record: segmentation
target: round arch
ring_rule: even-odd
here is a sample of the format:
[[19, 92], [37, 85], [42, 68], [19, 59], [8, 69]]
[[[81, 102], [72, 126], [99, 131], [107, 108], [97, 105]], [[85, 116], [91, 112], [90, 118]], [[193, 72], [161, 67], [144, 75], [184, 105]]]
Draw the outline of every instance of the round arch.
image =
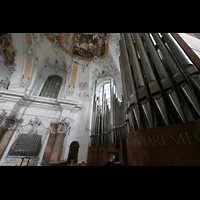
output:
[[74, 163], [77, 163], [78, 159], [76, 158], [78, 158], [78, 154], [79, 148], [80, 147], [78, 142], [77, 141], [73, 141], [73, 143], [72, 141], [69, 147], [68, 162], [71, 162], [73, 160]]
[[72, 143], [71, 141], [70, 147], [73, 146], [78, 146], [79, 147], [80, 146], [78, 142], [77, 141], [73, 141]]

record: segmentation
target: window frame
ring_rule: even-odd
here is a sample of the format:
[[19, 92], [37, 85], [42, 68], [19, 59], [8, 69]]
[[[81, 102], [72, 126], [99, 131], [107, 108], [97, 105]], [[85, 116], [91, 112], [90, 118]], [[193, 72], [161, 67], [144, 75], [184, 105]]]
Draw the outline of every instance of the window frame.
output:
[[[46, 80], [41, 90], [40, 91], [39, 96], [42, 97], [47, 98], [51, 98], [55, 99], [58, 98], [59, 94], [61, 90], [63, 79], [61, 76], [57, 75], [50, 75]], [[56, 83], [58, 83], [57, 88], [54, 87], [56, 87]]]
[[[108, 84], [110, 85], [112, 83], [109, 81], [105, 83], [100, 87], [99, 91], [99, 95], [100, 101], [99, 100], [100, 104], [101, 106], [102, 104], [102, 91], [101, 91], [104, 86]], [[110, 109], [110, 105], [111, 107], [110, 103], [111, 97], [108, 98], [106, 95], [106, 100], [109, 99], [109, 101], [107, 101], [108, 108]], [[106, 89], [109, 90], [110, 93], [110, 89]], [[104, 92], [105, 94], [105, 89]]]

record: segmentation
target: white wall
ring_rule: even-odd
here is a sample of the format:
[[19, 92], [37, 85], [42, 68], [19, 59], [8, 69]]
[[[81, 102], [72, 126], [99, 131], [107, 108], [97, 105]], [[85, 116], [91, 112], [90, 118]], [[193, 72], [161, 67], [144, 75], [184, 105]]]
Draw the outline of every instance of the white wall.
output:
[[[69, 149], [71, 142], [76, 141], [78, 142], [80, 146], [78, 156], [78, 162], [87, 161], [87, 151], [90, 144], [91, 113], [93, 97], [93, 88], [95, 80], [97, 78], [99, 83], [112, 77], [114, 81], [118, 95], [120, 95], [122, 91], [121, 76], [119, 70], [118, 57], [115, 57], [113, 62], [104, 61], [99, 65], [93, 62], [89, 63], [80, 61], [78, 68], [74, 93], [71, 96], [67, 93], [69, 86], [72, 70], [69, 75], [64, 72], [56, 72], [52, 69], [48, 68], [44, 68], [45, 63], [44, 61], [48, 56], [53, 64], [57, 58], [59, 63], [66, 62], [67, 68], [71, 65], [72, 67], [74, 59], [67, 55], [61, 50], [56, 55], [51, 48], [51, 44], [45, 37], [43, 42], [38, 46], [33, 42], [34, 54], [33, 59], [34, 61], [37, 56], [39, 60], [38, 68], [34, 65], [32, 69], [29, 86], [27, 89], [19, 87], [19, 81], [20, 81], [25, 69], [25, 63], [26, 55], [24, 54], [25, 50], [25, 33], [19, 33], [17, 34], [12, 34], [13, 38], [13, 43], [17, 53], [15, 60], [16, 66], [16, 70], [13, 74], [9, 90], [0, 90], [0, 109], [4, 109], [8, 112], [14, 112], [24, 119], [22, 126], [28, 123], [30, 119], [34, 119], [36, 115], [42, 122], [46, 129], [49, 127], [51, 121], [66, 118], [70, 123], [71, 129], [70, 134], [65, 136], [63, 151], [61, 158], [61, 160], [67, 160]], [[62, 77], [63, 81], [60, 93], [57, 99], [44, 98], [38, 96], [46, 80], [49, 76], [54, 74]], [[5, 76], [7, 70], [2, 61], [0, 56], [0, 69], [1, 67], [0, 79]], [[95, 68], [101, 75], [103, 70], [107, 73], [106, 77], [98, 78], [98, 74], [94, 75]], [[87, 83], [88, 87], [83, 89], [78, 85], [82, 83]], [[114, 57], [114, 49], [117, 45], [113, 45], [110, 55]], [[103, 67], [107, 65], [107, 69]], [[42, 147], [43, 151], [46, 147]], [[9, 142], [9, 149], [11, 145]], [[7, 158], [5, 154], [4, 159]]]

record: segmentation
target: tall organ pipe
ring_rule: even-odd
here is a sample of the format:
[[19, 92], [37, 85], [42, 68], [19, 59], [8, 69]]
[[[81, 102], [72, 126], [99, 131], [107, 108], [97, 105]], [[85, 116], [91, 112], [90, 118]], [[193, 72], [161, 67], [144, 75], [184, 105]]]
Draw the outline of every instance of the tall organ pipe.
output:
[[166, 48], [166, 47], [161, 40], [157, 33], [151, 33], [153, 36], [157, 44], [157, 45], [164, 57], [173, 75], [173, 77], [175, 81], [180, 88], [184, 94], [188, 99], [199, 115], [200, 115], [200, 107], [198, 102], [196, 99], [196, 98], [189, 87], [186, 79], [181, 72], [172, 58]]
[[171, 34], [167, 33], [161, 33], [164, 39], [167, 43], [172, 52], [173, 53], [180, 64], [182, 68], [187, 75], [190, 80], [194, 85], [199, 92], [200, 92], [200, 73], [196, 67], [195, 67], [191, 61], [187, 56], [185, 53], [175, 40]]
[[[193, 86], [198, 88], [196, 92], [200, 91], [198, 84], [199, 72], [193, 64], [179, 48], [172, 37], [168, 34], [162, 34], [163, 39], [156, 33], [149, 34], [147, 33], [140, 34], [136, 33], [121, 33], [121, 40], [119, 41], [120, 53], [119, 60], [123, 90], [122, 102], [119, 101], [115, 92], [115, 87], [113, 83], [113, 79], [111, 79], [110, 92], [110, 110], [108, 109], [105, 91], [103, 87], [102, 98], [102, 104], [100, 107], [100, 98], [96, 96], [96, 89], [94, 91], [92, 120], [91, 137], [91, 145], [106, 145], [112, 143], [119, 143], [121, 139], [126, 139], [127, 133], [137, 130], [178, 123], [197, 119], [198, 115], [193, 111], [192, 105], [200, 116], [200, 106], [192, 90]], [[181, 96], [179, 100], [177, 93]], [[167, 110], [165, 104], [169, 106]], [[96, 88], [97, 82], [94, 83]], [[181, 92], [185, 95], [184, 97]]]
[[[139, 108], [137, 95], [136, 94], [135, 87], [131, 70], [130, 61], [129, 63], [129, 58], [126, 45], [124, 34], [121, 33], [121, 39], [122, 43], [121, 45], [123, 50], [124, 60], [124, 68], [126, 69], [128, 82], [130, 83], [130, 91], [129, 96], [130, 104], [133, 105], [132, 111], [130, 108], [129, 113], [129, 115], [132, 116], [132, 112], [133, 112], [137, 123], [138, 129], [139, 130], [141, 130], [141, 120]], [[132, 118], [131, 116], [132, 120], [134, 120], [133, 116]]]
[[178, 97], [173, 84], [165, 69], [155, 49], [153, 44], [150, 39], [149, 35], [147, 33], [143, 33], [143, 37], [149, 51], [155, 65], [157, 71], [160, 78], [160, 81], [162, 85], [164, 91], [169, 97], [173, 105], [180, 117], [182, 121], [182, 122], [186, 122], [185, 115], [184, 117], [183, 111], [180, 104]]
[[150, 105], [148, 92], [146, 88], [146, 84], [145, 83], [144, 78], [141, 71], [140, 66], [135, 48], [133, 42], [132, 38], [130, 33], [126, 33], [125, 36], [129, 53], [130, 58], [132, 65], [132, 69], [134, 73], [135, 83], [136, 81], [136, 89], [139, 101], [140, 105], [141, 104], [145, 114], [151, 129], [153, 126], [153, 121], [151, 109]]
[[153, 71], [151, 67], [151, 65], [141, 39], [138, 33], [132, 33], [136, 43], [136, 46], [139, 52], [141, 59], [141, 61], [145, 71], [147, 77], [149, 89], [150, 89], [151, 96], [155, 102], [159, 110], [164, 121], [166, 125], [169, 125], [169, 121], [163, 97], [162, 96], [161, 90], [155, 76]]

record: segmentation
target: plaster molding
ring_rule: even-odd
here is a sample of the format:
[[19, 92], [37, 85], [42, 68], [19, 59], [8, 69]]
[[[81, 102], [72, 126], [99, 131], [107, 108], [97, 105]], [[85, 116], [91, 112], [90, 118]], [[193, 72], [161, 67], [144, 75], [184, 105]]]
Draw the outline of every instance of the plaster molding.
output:
[[29, 79], [23, 78], [19, 81], [19, 87], [26, 88], [27, 88], [29, 81]]
[[4, 78], [6, 79], [0, 81], [0, 89], [7, 90], [8, 90], [8, 89], [10, 82], [9, 77]]
[[2, 99], [9, 102], [13, 102], [17, 103], [22, 106], [28, 105], [26, 104], [28, 103], [32, 103], [28, 106], [31, 107], [38, 107], [42, 108], [55, 110], [56, 109], [61, 111], [61, 109], [70, 110], [70, 111], [75, 113], [82, 109], [82, 105], [79, 104], [79, 101], [75, 100], [56, 99], [46, 98], [42, 97], [30, 96], [24, 94], [20, 94], [16, 92], [13, 92], [11, 93], [7, 91], [3, 90], [4, 91], [0, 91], [1, 94], [2, 92]]
[[12, 37], [11, 33], [1, 33], [0, 51], [0, 56], [2, 56], [4, 60], [4, 63], [6, 66], [13, 65], [17, 51], [16, 49], [15, 51], [13, 44]]
[[119, 43], [119, 42], [121, 39], [120, 33], [111, 33], [109, 39], [109, 43], [111, 44], [117, 42], [115, 43]]
[[63, 72], [67, 73], [67, 69], [66, 71], [67, 66], [65, 62], [63, 61], [62, 60], [62, 65], [60, 65], [58, 60], [56, 59], [54, 64], [52, 64], [49, 57], [48, 56], [45, 60], [44, 58], [44, 62], [45, 66], [43, 67], [48, 67], [54, 70], [54, 72], [58, 73], [59, 72]]
[[32, 66], [32, 62], [34, 54], [33, 52], [32, 41], [32, 34], [30, 33], [25, 33], [26, 43], [25, 56], [26, 54], [26, 63], [24, 73], [22, 76], [21, 80], [19, 82], [19, 87], [25, 88], [24, 87], [28, 88], [29, 82]]
[[28, 124], [32, 125], [34, 130], [38, 128], [37, 127], [41, 125], [41, 120], [36, 116], [34, 120], [31, 119]]
[[92, 60], [92, 63], [98, 65], [99, 65], [100, 68], [100, 65], [105, 61], [99, 57], [95, 56], [94, 56]]
[[60, 50], [60, 45], [57, 39], [54, 39], [54, 41], [52, 41], [51, 49], [52, 47], [52, 49], [55, 53], [57, 56], [57, 54]]
[[11, 112], [10, 113], [9, 115], [5, 110], [2, 109], [2, 112], [0, 117], [4, 119], [1, 122], [0, 127], [2, 127], [2, 128], [10, 130], [15, 129], [15, 127], [16, 127], [23, 122], [23, 119], [16, 116], [18, 115]]
[[33, 48], [30, 41], [29, 42], [27, 46], [26, 44], [26, 48], [25, 52], [26, 56], [29, 60], [33, 58], [34, 53], [33, 52]]
[[35, 45], [40, 47], [41, 49], [41, 44], [44, 43], [44, 38], [45, 38], [43, 33], [32, 33], [33, 39], [35, 43]]
[[54, 120], [50, 123], [50, 132], [54, 134], [62, 134], [69, 135], [70, 133], [70, 128], [71, 130], [69, 119], [67, 121], [66, 118], [59, 120], [58, 119]]
[[14, 62], [13, 64], [8, 66], [8, 72], [9, 70], [8, 74], [11, 78], [11, 74], [12, 75], [14, 71], [16, 71], [16, 68], [15, 70], [16, 65]]
[[89, 96], [85, 91], [82, 95], [82, 93], [79, 93], [78, 97], [81, 98], [89, 98]]

